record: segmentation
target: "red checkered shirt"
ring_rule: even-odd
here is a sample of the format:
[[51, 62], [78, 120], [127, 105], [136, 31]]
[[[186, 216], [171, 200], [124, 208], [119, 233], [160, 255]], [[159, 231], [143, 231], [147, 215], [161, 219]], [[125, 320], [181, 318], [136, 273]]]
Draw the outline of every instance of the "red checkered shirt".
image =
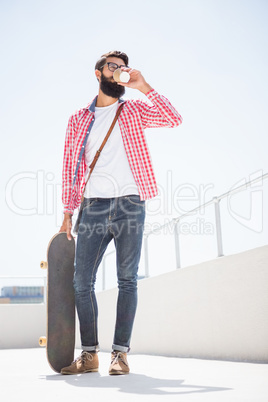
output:
[[[175, 127], [182, 123], [182, 119], [180, 115], [166, 98], [152, 90], [146, 95], [153, 105], [140, 100], [128, 100], [124, 101], [120, 99], [119, 102], [124, 102], [123, 108], [118, 119], [119, 126], [130, 167], [140, 195], [141, 200], [146, 200], [156, 196], [158, 192], [150, 155], [144, 132], [144, 128], [167, 127]], [[62, 181], [63, 185], [62, 192], [62, 199], [64, 206], [64, 211], [73, 214], [74, 211], [80, 204], [85, 183], [85, 177], [86, 167], [84, 150], [88, 135], [94, 122], [94, 115], [96, 99], [86, 107], [79, 110], [70, 117], [68, 124], [65, 141], [63, 168]]]

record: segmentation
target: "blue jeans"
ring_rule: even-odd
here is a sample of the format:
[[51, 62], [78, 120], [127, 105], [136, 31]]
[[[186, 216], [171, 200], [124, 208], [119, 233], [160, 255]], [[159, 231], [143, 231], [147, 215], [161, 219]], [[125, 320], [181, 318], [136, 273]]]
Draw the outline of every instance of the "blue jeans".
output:
[[95, 293], [96, 274], [106, 249], [111, 240], [114, 239], [116, 251], [116, 260], [118, 287], [117, 312], [115, 330], [112, 348], [123, 352], [128, 352], [137, 304], [137, 274], [141, 251], [145, 214], [145, 201], [141, 201], [139, 195], [131, 195], [115, 198], [92, 198], [84, 200], [83, 211], [78, 232], [75, 266], [74, 284], [76, 304], [80, 325], [82, 350], [93, 351], [98, 349], [98, 328], [97, 324], [98, 314], [98, 308]]

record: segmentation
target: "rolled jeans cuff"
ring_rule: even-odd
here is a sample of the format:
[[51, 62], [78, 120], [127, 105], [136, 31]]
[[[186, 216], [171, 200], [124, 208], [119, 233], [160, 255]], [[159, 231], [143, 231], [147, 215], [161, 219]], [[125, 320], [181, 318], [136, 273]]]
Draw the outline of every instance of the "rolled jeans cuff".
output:
[[130, 347], [121, 346], [113, 344], [112, 346], [112, 350], [115, 351], [115, 350], [120, 352], [127, 353], [130, 351]]
[[83, 346], [82, 344], [82, 349], [83, 351], [92, 352], [99, 352], [99, 345], [93, 346]]

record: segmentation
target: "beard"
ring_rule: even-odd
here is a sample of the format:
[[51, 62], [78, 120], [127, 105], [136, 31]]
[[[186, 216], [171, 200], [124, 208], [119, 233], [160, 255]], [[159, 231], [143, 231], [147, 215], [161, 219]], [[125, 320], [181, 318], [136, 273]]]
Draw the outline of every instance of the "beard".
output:
[[100, 88], [104, 94], [113, 98], [115, 98], [117, 99], [123, 96], [125, 92], [125, 87], [117, 84], [116, 82], [112, 82], [109, 78], [105, 77], [102, 72], [101, 77], [101, 79]]

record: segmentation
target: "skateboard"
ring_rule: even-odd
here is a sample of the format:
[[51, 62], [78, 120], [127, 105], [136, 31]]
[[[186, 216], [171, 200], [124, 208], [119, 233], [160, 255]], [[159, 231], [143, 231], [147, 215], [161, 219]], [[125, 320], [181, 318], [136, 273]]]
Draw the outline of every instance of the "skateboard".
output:
[[69, 366], [72, 362], [74, 358], [75, 334], [75, 305], [73, 283], [74, 267], [75, 245], [74, 238], [70, 241], [67, 239], [66, 232], [62, 232], [55, 235], [49, 242], [47, 252], [47, 262], [42, 261], [40, 267], [47, 270], [47, 333], [46, 337], [40, 337], [39, 342], [40, 346], [46, 346], [47, 358], [49, 364], [53, 370], [59, 373], [63, 367]]

